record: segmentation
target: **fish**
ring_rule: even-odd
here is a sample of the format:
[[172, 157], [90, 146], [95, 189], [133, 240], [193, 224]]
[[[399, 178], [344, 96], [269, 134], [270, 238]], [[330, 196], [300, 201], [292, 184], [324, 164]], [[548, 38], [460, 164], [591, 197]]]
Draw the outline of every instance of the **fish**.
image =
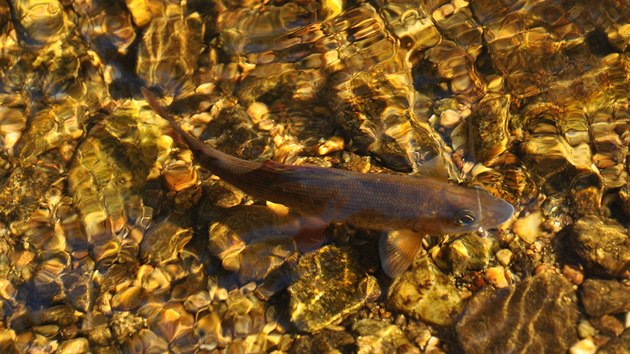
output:
[[392, 174], [371, 174], [339, 169], [305, 165], [288, 165], [270, 160], [263, 162], [244, 160], [220, 151], [205, 144], [182, 129], [173, 117], [150, 90], [142, 88], [142, 93], [147, 102], [158, 115], [167, 120], [178, 137], [186, 143], [198, 162], [209, 171], [231, 185], [256, 198], [284, 205], [304, 216], [309, 225], [327, 225], [331, 223], [346, 223], [362, 228], [386, 231], [379, 241], [379, 253], [383, 270], [388, 276], [395, 278], [410, 266], [420, 247], [422, 238], [426, 234], [459, 234], [495, 228], [510, 219], [514, 211], [513, 205], [480, 188], [455, 185], [435, 178]]

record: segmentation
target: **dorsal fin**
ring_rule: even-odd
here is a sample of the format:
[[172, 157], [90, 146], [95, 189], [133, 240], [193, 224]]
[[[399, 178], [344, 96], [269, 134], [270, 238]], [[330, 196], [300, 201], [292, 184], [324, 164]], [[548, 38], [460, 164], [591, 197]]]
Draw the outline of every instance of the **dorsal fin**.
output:
[[265, 170], [271, 172], [284, 172], [293, 170], [296, 167], [289, 165], [283, 164], [272, 160], [268, 160], [263, 162], [260, 168], [260, 169]]
[[379, 253], [383, 270], [389, 277], [394, 278], [398, 276], [408, 269], [412, 263], [421, 245], [422, 235], [414, 231], [408, 230], [395, 230], [381, 235], [379, 242]]
[[448, 181], [449, 177], [446, 165], [442, 157], [438, 156], [421, 164], [417, 169], [414, 174], [420, 177], [429, 178], [441, 181]]

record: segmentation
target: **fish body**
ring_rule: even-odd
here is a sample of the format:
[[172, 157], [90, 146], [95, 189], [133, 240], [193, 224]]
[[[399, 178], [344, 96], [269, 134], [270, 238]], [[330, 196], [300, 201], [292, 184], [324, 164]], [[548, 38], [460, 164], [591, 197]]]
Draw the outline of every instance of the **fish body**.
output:
[[[508, 203], [479, 188], [462, 187], [433, 179], [402, 175], [378, 174], [368, 174], [332, 168], [286, 165], [272, 161], [262, 162], [247, 161], [224, 153], [203, 143], [183, 130], [160, 104], [150, 91], [143, 89], [143, 93], [147, 101], [158, 114], [169, 121], [176, 134], [183, 138], [200, 163], [215, 175], [252, 196], [284, 205], [302, 214], [326, 224], [333, 222], [346, 222], [362, 228], [385, 230], [412, 230], [418, 233], [455, 234], [494, 228], [508, 220], [513, 212], [513, 207]], [[420, 237], [400, 237], [385, 241], [388, 245], [382, 245], [381, 256], [386, 273], [394, 276], [400, 273], [400, 268], [407, 268], [420, 245]], [[392, 264], [393, 259], [407, 253], [414, 253], [400, 260], [404, 264]]]

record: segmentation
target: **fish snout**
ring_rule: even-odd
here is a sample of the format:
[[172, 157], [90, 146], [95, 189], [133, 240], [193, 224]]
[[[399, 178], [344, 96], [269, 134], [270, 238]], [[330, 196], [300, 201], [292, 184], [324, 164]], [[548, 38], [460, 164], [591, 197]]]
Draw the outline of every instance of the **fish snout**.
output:
[[481, 228], [486, 229], [490, 229], [495, 228], [509, 220], [512, 216], [514, 212], [514, 208], [511, 204], [504, 200], [495, 197], [493, 203], [488, 203], [482, 207], [482, 215]]

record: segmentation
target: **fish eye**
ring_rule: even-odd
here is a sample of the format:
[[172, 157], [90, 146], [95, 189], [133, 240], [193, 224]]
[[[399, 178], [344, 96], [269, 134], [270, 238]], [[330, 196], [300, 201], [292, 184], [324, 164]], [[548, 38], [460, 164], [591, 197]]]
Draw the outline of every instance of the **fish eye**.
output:
[[466, 209], [461, 209], [463, 210], [458, 211], [454, 219], [454, 223], [459, 226], [470, 226], [476, 223], [477, 218], [474, 212], [471, 211]]

